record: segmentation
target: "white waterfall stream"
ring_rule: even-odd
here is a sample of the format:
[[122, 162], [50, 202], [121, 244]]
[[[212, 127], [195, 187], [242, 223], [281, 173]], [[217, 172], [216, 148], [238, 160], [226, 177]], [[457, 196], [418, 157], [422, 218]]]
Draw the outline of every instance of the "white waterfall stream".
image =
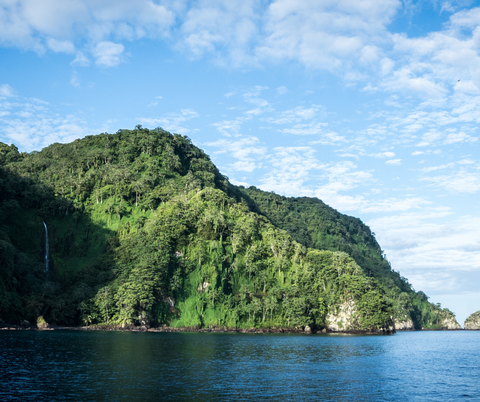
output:
[[47, 226], [45, 222], [43, 222], [45, 230], [45, 271], [48, 272], [49, 270], [49, 246], [48, 231]]

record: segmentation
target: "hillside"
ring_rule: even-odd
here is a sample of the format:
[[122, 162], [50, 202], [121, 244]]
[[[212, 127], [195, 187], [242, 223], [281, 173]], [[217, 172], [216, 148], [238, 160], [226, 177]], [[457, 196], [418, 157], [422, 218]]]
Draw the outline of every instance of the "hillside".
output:
[[[399, 326], [412, 321], [417, 328], [440, 328], [453, 313], [428, 302], [423, 292], [414, 292], [408, 282], [391, 269], [369, 229], [360, 220], [340, 214], [316, 199], [285, 198], [253, 188], [245, 189], [232, 186], [205, 154], [185, 137], [159, 129], [149, 130], [137, 126], [135, 130], [121, 130], [115, 134], [102, 134], [65, 144], [54, 144], [39, 152], [19, 153], [15, 147], [0, 144], [0, 318], [6, 321], [35, 320], [41, 315], [50, 323], [74, 325], [80, 324], [165, 325], [180, 327], [268, 327], [346, 330], [380, 330], [392, 327], [392, 316]], [[48, 229], [49, 263], [46, 268], [44, 221]]]
[[428, 297], [421, 291], [416, 292], [404, 277], [393, 269], [375, 238], [375, 234], [360, 219], [342, 214], [316, 198], [303, 197], [299, 198], [282, 196], [262, 191], [254, 187], [246, 188], [241, 188], [242, 192], [253, 200], [259, 212], [270, 220], [274, 225], [287, 231], [293, 239], [306, 247], [334, 251], [342, 251], [351, 256], [362, 268], [367, 276], [375, 278], [388, 296], [394, 306], [395, 318], [398, 327], [404, 325], [411, 320], [416, 328], [435, 328], [450, 314], [447, 309], [442, 309], [433, 304], [428, 302]]
[[466, 319], [464, 323], [464, 327], [465, 329], [474, 330], [480, 330], [480, 311], [476, 311], [478, 312], [473, 313]]

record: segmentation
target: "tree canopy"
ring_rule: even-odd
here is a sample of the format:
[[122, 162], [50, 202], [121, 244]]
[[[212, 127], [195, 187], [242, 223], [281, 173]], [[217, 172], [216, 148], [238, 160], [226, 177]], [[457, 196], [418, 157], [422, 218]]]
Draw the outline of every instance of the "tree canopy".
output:
[[[355, 303], [354, 325], [359, 331], [390, 327], [393, 319], [411, 318], [418, 327], [436, 327], [451, 312], [429, 302], [391, 267], [369, 228], [358, 219], [340, 214], [316, 198], [287, 198], [252, 188], [234, 187], [218, 170], [207, 155], [186, 137], [159, 129], [149, 130], [137, 126], [134, 130], [120, 130], [115, 134], [104, 133], [65, 144], [53, 144], [39, 152], [19, 153], [15, 146], [0, 145], [0, 317], [9, 320], [25, 318], [35, 321], [41, 315], [48, 322], [62, 324], [123, 324], [168, 325], [182, 327], [273, 327], [302, 328], [307, 325], [322, 328], [328, 325], [328, 318], [347, 302]], [[48, 226], [50, 267], [46, 272], [44, 253], [46, 240], [43, 221]]]

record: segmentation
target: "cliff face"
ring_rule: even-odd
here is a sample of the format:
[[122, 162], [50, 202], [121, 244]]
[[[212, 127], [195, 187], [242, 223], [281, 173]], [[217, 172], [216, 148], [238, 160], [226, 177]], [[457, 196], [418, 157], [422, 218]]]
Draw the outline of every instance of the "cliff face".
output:
[[478, 311], [470, 315], [464, 323], [464, 328], [470, 330], [480, 330], [480, 311]]
[[448, 317], [444, 319], [441, 324], [443, 327], [443, 329], [452, 330], [462, 329], [461, 328], [461, 327], [458, 323], [454, 317]]
[[335, 312], [330, 312], [327, 316], [325, 322], [327, 326], [328, 330], [333, 332], [346, 331], [355, 331], [361, 329], [358, 323], [357, 316], [358, 312], [354, 301], [350, 299], [339, 305]]
[[405, 320], [395, 319], [394, 324], [395, 329], [398, 330], [404, 331], [415, 330], [415, 327], [413, 321], [409, 318], [411, 317], [405, 317]]
[[353, 299], [347, 299], [330, 311], [325, 320], [326, 329], [331, 332], [362, 332], [391, 333], [395, 332], [395, 328], [394, 323], [391, 319], [387, 319], [383, 326], [378, 326], [367, 328], [360, 323], [360, 313], [357, 302]]

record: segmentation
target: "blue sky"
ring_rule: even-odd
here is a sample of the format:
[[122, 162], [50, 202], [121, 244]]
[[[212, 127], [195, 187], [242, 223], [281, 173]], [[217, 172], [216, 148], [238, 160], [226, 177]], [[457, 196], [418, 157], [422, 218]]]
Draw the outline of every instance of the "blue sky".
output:
[[480, 92], [480, 9], [474, 1], [354, 0], [199, 1], [103, 0], [0, 0], [0, 141], [17, 145], [23, 151], [38, 150], [54, 142], [67, 142], [89, 135], [142, 125], [149, 128], [159, 127], [189, 136], [234, 183], [254, 186], [288, 196], [315, 196], [343, 213], [359, 217], [371, 227], [394, 269], [410, 280], [416, 290], [424, 290], [432, 299], [455, 312], [461, 325], [469, 314], [480, 309], [480, 154], [479, 150]]

